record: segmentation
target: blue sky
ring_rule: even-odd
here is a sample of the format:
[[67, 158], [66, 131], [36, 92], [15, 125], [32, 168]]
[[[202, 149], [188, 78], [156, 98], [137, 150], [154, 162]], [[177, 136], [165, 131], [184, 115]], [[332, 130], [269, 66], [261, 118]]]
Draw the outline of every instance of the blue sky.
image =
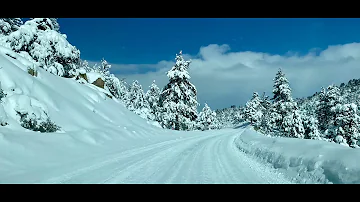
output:
[[265, 92], [271, 96], [274, 75], [279, 68], [283, 69], [290, 82], [294, 98], [308, 96], [333, 83], [338, 84], [354, 78], [360, 78], [360, 19], [310, 19], [225, 19], [144, 19], [74, 18], [59, 18], [60, 31], [68, 36], [67, 40], [81, 51], [81, 58], [95, 63], [104, 57], [112, 66], [112, 73], [130, 83], [137, 79], [146, 91], [154, 79], [161, 89], [168, 81], [166, 73], [174, 63], [175, 54], [183, 49], [184, 57], [193, 59], [189, 71], [192, 82], [198, 90], [198, 100], [202, 106], [206, 101], [212, 109], [228, 107], [232, 105], [244, 105], [251, 97], [254, 91], [261, 93]]
[[289, 50], [303, 54], [314, 48], [326, 49], [328, 45], [349, 43], [350, 42], [359, 41], [360, 31], [360, 19], [314, 19], [308, 18], [300, 19], [275, 19], [217, 18], [202, 19], [190, 18], [179, 19], [175, 18], [166, 19], [156, 18], [137, 18], [133, 19], [123, 18], [61, 18], [57, 20], [61, 27], [61, 32], [66, 33], [70, 42], [81, 50], [81, 56], [85, 59], [93, 61], [99, 60], [103, 57], [112, 63], [131, 64], [151, 64], [163, 60], [171, 60], [180, 49], [189, 54], [196, 55], [201, 46], [206, 46], [210, 44], [227, 44], [231, 46], [233, 51], [243, 51], [266, 52], [272, 54], [286, 54]]

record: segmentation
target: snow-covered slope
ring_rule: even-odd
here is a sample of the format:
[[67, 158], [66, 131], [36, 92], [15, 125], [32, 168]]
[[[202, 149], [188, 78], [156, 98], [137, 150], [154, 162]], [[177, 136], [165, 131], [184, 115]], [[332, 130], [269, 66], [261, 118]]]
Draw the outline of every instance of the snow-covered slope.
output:
[[[97, 149], [102, 150], [113, 147], [108, 145], [116, 145], [119, 149], [124, 148], [134, 147], [140, 144], [168, 139], [176, 132], [165, 133], [154, 124], [148, 122], [128, 110], [119, 102], [106, 96], [104, 90], [90, 84], [80, 84], [74, 80], [53, 75], [40, 68], [37, 69], [38, 73], [36, 78], [27, 73], [27, 67], [33, 64], [28, 60], [6, 48], [0, 47], [0, 76], [1, 86], [6, 95], [2, 104], [6, 113], [8, 125], [0, 127], [0, 182], [4, 181], [4, 177], [20, 172], [25, 172], [72, 162], [77, 156], [82, 157], [97, 156]], [[20, 126], [19, 117], [15, 111], [28, 111], [37, 114], [47, 113], [52, 121], [61, 127], [61, 131], [54, 133], [41, 133], [28, 130]], [[92, 145], [94, 149], [89, 150]], [[156, 135], [156, 140], [152, 139]]]

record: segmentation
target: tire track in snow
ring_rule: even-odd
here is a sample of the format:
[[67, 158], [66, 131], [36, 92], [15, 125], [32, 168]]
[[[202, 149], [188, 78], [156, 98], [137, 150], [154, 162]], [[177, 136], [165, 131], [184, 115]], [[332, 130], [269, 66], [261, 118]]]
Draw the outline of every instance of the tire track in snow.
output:
[[[169, 167], [168, 165], [173, 161], [179, 162], [180, 164], [186, 162], [185, 160], [191, 153], [195, 149], [192, 144], [187, 143], [179, 142], [174, 145], [171, 145], [168, 149], [157, 151], [156, 155], [149, 156], [149, 157], [132, 164], [124, 168], [118, 168], [109, 178], [102, 182], [103, 183], [156, 183], [156, 178], [151, 181], [151, 177], [157, 176], [162, 173], [162, 169]], [[200, 136], [193, 141], [193, 139], [190, 143], [199, 141], [205, 141], [208, 137], [204, 136], [202, 137]]]
[[67, 181], [77, 176], [93, 170], [96, 170], [100, 168], [108, 165], [112, 163], [120, 160], [124, 158], [130, 157], [138, 154], [153, 150], [155, 148], [161, 147], [173, 144], [173, 143], [186, 141], [190, 139], [194, 139], [199, 137], [191, 137], [189, 138], [183, 138], [171, 140], [169, 140], [162, 142], [149, 145], [143, 147], [137, 148], [132, 149], [121, 152], [115, 154], [115, 157], [110, 158], [104, 161], [93, 164], [89, 166], [85, 166], [81, 168], [63, 175], [55, 177], [52, 178], [41, 182], [39, 183], [53, 184], [62, 183]]
[[196, 136], [179, 138], [124, 151], [107, 155], [107, 160], [99, 161], [92, 161], [93, 165], [88, 165], [69, 173], [43, 181], [43, 183], [291, 183], [282, 176], [282, 175], [251, 158], [236, 148], [234, 141], [237, 136], [241, 134], [244, 130], [230, 130], [220, 134], [207, 134]]

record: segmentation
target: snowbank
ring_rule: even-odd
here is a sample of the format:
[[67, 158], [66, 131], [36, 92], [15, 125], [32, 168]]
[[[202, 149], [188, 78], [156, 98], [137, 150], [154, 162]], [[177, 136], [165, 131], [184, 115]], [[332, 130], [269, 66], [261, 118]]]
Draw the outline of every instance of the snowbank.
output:
[[235, 144], [240, 150], [257, 158], [261, 161], [269, 164], [285, 174], [285, 175], [293, 177], [296, 182], [305, 183], [360, 183], [360, 153], [360, 149], [354, 149], [337, 144], [318, 140], [314, 140], [274, 137], [269, 137], [259, 133], [248, 127], [243, 133], [236, 138]]

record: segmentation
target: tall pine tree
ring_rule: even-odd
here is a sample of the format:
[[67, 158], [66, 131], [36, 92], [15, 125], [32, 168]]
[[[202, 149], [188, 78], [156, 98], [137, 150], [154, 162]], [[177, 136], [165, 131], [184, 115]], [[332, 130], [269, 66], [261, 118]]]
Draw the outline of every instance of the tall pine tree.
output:
[[336, 118], [336, 113], [334, 109], [337, 104], [342, 104], [342, 99], [340, 95], [340, 90], [337, 86], [333, 85], [329, 85], [326, 90], [323, 88], [320, 93], [319, 96], [319, 101], [316, 112], [318, 121], [319, 123], [319, 128], [321, 132], [325, 132], [325, 131], [333, 126]]
[[132, 111], [146, 107], [148, 107], [148, 104], [146, 100], [145, 99], [144, 93], [142, 87], [136, 79], [132, 84], [129, 90], [129, 96], [128, 100], [126, 104], [127, 108], [131, 110]]
[[159, 121], [160, 117], [159, 113], [160, 113], [159, 101], [159, 97], [161, 92], [157, 85], [155, 83], [155, 79], [149, 88], [150, 89], [146, 92], [145, 97], [149, 104], [150, 113], [151, 115], [151, 119], [154, 120]]
[[281, 69], [279, 69], [274, 80], [274, 86], [273, 93], [274, 97], [272, 99], [274, 103], [274, 109], [271, 114], [272, 118], [273, 125], [279, 134], [288, 137], [304, 138], [304, 128], [302, 122], [301, 115], [298, 110], [297, 103], [293, 99], [291, 95], [291, 89], [288, 81]]
[[267, 134], [272, 132], [270, 120], [270, 111], [272, 107], [272, 105], [270, 101], [269, 102], [269, 97], [265, 95], [265, 91], [260, 99], [260, 103], [262, 107], [262, 114], [259, 125], [261, 131]]
[[194, 124], [197, 117], [197, 108], [199, 104], [197, 101], [197, 91], [194, 85], [190, 81], [190, 76], [188, 72], [190, 61], [185, 61], [182, 55], [182, 50], [180, 53], [176, 55], [176, 64], [172, 68], [167, 74], [169, 79], [169, 83], [164, 87], [159, 100], [160, 107], [163, 109], [162, 118], [162, 126], [165, 128], [177, 130], [189, 130], [193, 129]]
[[261, 101], [257, 92], [254, 92], [251, 100], [246, 103], [245, 113], [245, 117], [247, 121], [249, 121], [252, 125], [257, 126], [258, 126], [261, 120], [263, 110], [263, 106], [261, 105]]
[[340, 143], [345, 143], [351, 147], [358, 147], [357, 142], [359, 140], [360, 136], [359, 128], [360, 124], [360, 118], [357, 114], [357, 105], [353, 103], [349, 104], [338, 104], [331, 110], [335, 112], [336, 119], [335, 117], [334, 128], [334, 130], [332, 138], [335, 142]]

